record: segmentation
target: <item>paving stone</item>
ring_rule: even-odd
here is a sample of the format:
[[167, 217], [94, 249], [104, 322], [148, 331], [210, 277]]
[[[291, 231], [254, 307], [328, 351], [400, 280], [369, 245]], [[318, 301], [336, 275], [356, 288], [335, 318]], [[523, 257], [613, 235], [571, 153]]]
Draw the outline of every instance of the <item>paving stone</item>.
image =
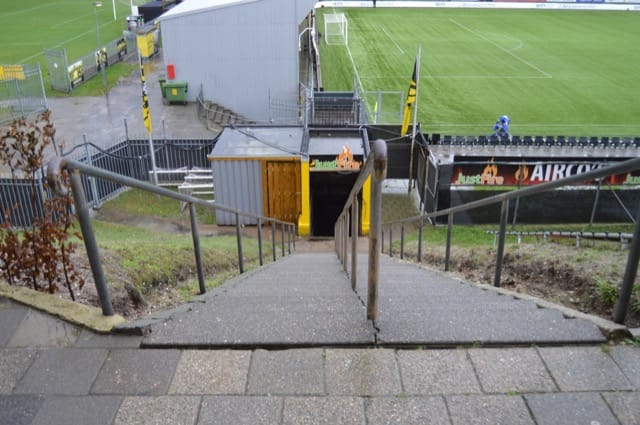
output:
[[491, 425], [495, 424], [514, 425], [531, 425], [535, 424], [531, 416], [523, 399], [518, 396], [490, 395], [470, 395], [468, 396], [454, 396], [446, 397], [453, 425]]
[[182, 352], [169, 392], [171, 394], [244, 394], [245, 390], [251, 357], [251, 351], [203, 351], [187, 350]]
[[615, 346], [611, 348], [611, 356], [628, 379], [635, 386], [636, 390], [640, 390], [640, 350], [638, 347], [630, 346]]
[[43, 402], [43, 397], [27, 395], [21, 396], [14, 395], [4, 396], [0, 395], [0, 425], [30, 425]]
[[470, 361], [467, 357], [467, 352], [463, 350], [412, 350], [399, 350], [397, 354], [405, 392], [410, 395], [423, 394], [427, 395], [436, 394], [467, 394], [480, 393], [481, 389]]
[[510, 349], [473, 349], [467, 350], [479, 378], [481, 386], [486, 393], [503, 393], [550, 392], [557, 391], [557, 387], [552, 380], [536, 350], [532, 348], [514, 348]]
[[59, 395], [87, 395], [108, 353], [105, 349], [81, 349], [53, 348], [39, 351], [31, 366], [14, 389], [14, 393], [46, 394]]
[[640, 393], [634, 392], [617, 392], [613, 393], [603, 393], [602, 395], [622, 425], [635, 425], [640, 424]]
[[365, 419], [363, 401], [361, 398], [349, 397], [293, 397], [284, 399], [283, 425], [361, 425], [365, 424]]
[[29, 309], [26, 315], [5, 346], [14, 348], [29, 347], [71, 347], [75, 342], [80, 332], [80, 328], [61, 320], [47, 314], [41, 313], [33, 309]]
[[142, 339], [140, 336], [128, 335], [117, 335], [113, 334], [101, 335], [86, 329], [81, 331], [75, 343], [75, 347], [84, 348], [138, 348]]
[[365, 401], [366, 407], [367, 425], [422, 425], [426, 424], [433, 425], [450, 425], [449, 415], [443, 397], [374, 397]]
[[155, 350], [113, 349], [107, 358], [97, 378], [91, 391], [94, 394], [126, 394], [149, 395], [161, 395], [166, 394], [179, 359], [179, 350]]
[[36, 350], [28, 349], [0, 349], [0, 394], [11, 394], [13, 388], [22, 377], [31, 364], [36, 354]]
[[601, 347], [547, 347], [537, 349], [559, 387], [561, 391], [598, 391], [631, 390], [632, 386], [613, 360]]
[[111, 425], [122, 400], [122, 397], [114, 396], [85, 396], [81, 397], [73, 396], [53, 396], [45, 399], [34, 420], [32, 425], [68, 425], [72, 424], [93, 425]]
[[209, 397], [204, 397], [200, 411], [198, 425], [268, 425], [281, 423], [283, 407], [283, 399], [279, 397], [255, 396], [213, 396]]
[[252, 394], [276, 395], [280, 394], [305, 395], [324, 394], [323, 349], [292, 349], [281, 351], [274, 351], [256, 350], [253, 354], [249, 375], [247, 393]]
[[25, 318], [29, 310], [25, 308], [6, 308], [4, 309], [0, 309], [0, 347], [4, 347], [13, 335], [23, 319]]
[[579, 424], [618, 425], [618, 422], [609, 409], [599, 393], [549, 393], [547, 394], [533, 394], [525, 396], [527, 402], [538, 425], [570, 425]]
[[162, 396], [158, 397], [138, 396], [131, 396], [124, 399], [117, 413], [114, 423], [114, 425], [145, 425], [160, 424], [183, 425], [195, 425], [201, 400], [200, 396]]
[[338, 349], [334, 350], [326, 350], [326, 377], [328, 394], [337, 395], [371, 396], [376, 395], [395, 395], [402, 392], [399, 374], [394, 351], [377, 349]]

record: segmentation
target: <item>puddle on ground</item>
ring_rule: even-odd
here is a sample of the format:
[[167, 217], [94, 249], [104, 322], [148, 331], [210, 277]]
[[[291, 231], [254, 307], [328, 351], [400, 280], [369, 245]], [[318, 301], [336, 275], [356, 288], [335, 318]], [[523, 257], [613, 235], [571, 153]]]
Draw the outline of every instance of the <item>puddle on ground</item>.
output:
[[7, 348], [30, 347], [68, 347], [73, 346], [81, 330], [79, 327], [75, 326], [49, 315], [30, 309], [6, 345]]

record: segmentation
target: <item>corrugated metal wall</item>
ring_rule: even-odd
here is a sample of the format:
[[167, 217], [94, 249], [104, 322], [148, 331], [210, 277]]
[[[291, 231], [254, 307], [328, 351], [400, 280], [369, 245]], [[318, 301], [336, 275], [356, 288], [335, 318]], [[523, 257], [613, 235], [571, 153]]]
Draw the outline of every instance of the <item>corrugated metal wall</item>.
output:
[[266, 122], [275, 117], [270, 116], [269, 99], [289, 98], [297, 92], [298, 82], [298, 26], [315, 2], [310, 0], [257, 0], [160, 19], [165, 64], [174, 64], [176, 72], [176, 81], [187, 81], [189, 85], [188, 100], [194, 100], [202, 83], [204, 98], [222, 105], [256, 122]]
[[[216, 187], [216, 203], [242, 211], [259, 215], [263, 215], [262, 171], [261, 160], [226, 160], [212, 161], [213, 174]], [[218, 225], [235, 225], [235, 214], [216, 210], [216, 221]], [[257, 220], [241, 216], [240, 223], [247, 225], [257, 225]]]

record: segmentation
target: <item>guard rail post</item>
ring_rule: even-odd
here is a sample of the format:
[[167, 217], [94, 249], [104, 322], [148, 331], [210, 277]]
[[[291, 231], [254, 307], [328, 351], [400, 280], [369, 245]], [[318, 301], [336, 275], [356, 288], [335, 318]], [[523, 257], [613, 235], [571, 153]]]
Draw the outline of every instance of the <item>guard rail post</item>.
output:
[[374, 156], [374, 168], [371, 189], [371, 208], [370, 225], [369, 248], [368, 281], [367, 314], [367, 319], [375, 322], [377, 315], [377, 305], [380, 251], [379, 240], [381, 232], [382, 183], [386, 177], [387, 167], [387, 148], [386, 144], [383, 140], [379, 139], [374, 142], [373, 150]]
[[352, 206], [351, 223], [352, 240], [351, 243], [351, 286], [354, 291], [356, 287], [357, 261], [357, 254], [358, 232], [358, 223], [359, 209], [357, 195], [358, 194], [354, 195]]
[[[89, 211], [87, 205], [81, 178], [80, 173], [77, 169], [70, 169], [69, 173], [73, 198], [84, 242], [95, 283], [96, 288], [100, 302], [103, 315], [108, 316], [113, 316], [114, 312], [110, 297], [109, 290], [100, 260], [99, 250], [91, 222]], [[47, 171], [47, 177], [50, 184], [55, 188], [56, 192], [62, 195], [66, 195], [66, 189], [63, 187], [61, 179], [61, 171], [65, 161], [59, 158], [54, 158], [49, 164]]]
[[496, 256], [496, 260], [494, 280], [494, 286], [499, 287], [500, 283], [502, 266], [502, 261], [504, 253], [504, 247], [505, 239], [506, 227], [508, 216], [509, 199], [507, 199], [502, 201], [501, 209], [500, 222], [500, 227], [498, 240], [498, 244]]
[[634, 232], [630, 247], [626, 266], [621, 287], [616, 304], [614, 317], [614, 321], [619, 324], [623, 324], [625, 320], [628, 309], [634, 282], [637, 274], [638, 264], [640, 257], [640, 211], [636, 219]]
[[200, 241], [197, 221], [195, 207], [193, 203], [189, 203], [189, 207], [190, 221], [195, 257], [199, 286], [200, 294], [206, 293], [205, 279], [201, 253]]

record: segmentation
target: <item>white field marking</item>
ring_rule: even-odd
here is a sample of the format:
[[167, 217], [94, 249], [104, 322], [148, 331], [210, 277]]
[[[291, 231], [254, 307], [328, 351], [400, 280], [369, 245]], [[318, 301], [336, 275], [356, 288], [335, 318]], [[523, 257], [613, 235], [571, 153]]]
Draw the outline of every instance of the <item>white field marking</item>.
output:
[[53, 29], [61, 27], [73, 22], [86, 18], [88, 16], [93, 15], [91, 14], [85, 14], [68, 20], [67, 21], [61, 22], [51, 26], [50, 28]]
[[479, 33], [471, 29], [451, 18], [449, 20], [461, 28], [489, 43], [521, 62], [535, 70], [540, 73], [546, 78], [552, 78], [552, 75], [533, 64], [515, 54], [511, 51], [506, 49]]
[[385, 27], [381, 26], [378, 28], [382, 29], [382, 30], [397, 48], [400, 52], [401, 54], [405, 55], [406, 53], [389, 33], [386, 29]]
[[[357, 82], [359, 87], [359, 91], [364, 94], [366, 91], [363, 84], [361, 79], [355, 62], [351, 51], [349, 47], [348, 43], [344, 43], [351, 62], [354, 70]], [[368, 112], [370, 109], [365, 97], [365, 107]], [[336, 12], [335, 7], [332, 7], [334, 15]]]
[[[63, 41], [59, 43], [52, 47], [53, 48], [59, 47], [64, 45], [79, 38], [83, 37], [91, 33], [96, 31], [94, 30], [88, 30], [76, 36]], [[28, 61], [44, 54], [44, 52], [39, 52], [28, 57], [21, 59], [19, 63], [24, 63]]]
[[4, 13], [0, 15], [0, 19], [14, 16], [40, 9], [50, 7], [54, 7], [57, 5], [54, 3], [47, 3], [49, 4], [44, 4], [37, 6], [35, 6], [31, 8], [19, 10], [14, 12]]

